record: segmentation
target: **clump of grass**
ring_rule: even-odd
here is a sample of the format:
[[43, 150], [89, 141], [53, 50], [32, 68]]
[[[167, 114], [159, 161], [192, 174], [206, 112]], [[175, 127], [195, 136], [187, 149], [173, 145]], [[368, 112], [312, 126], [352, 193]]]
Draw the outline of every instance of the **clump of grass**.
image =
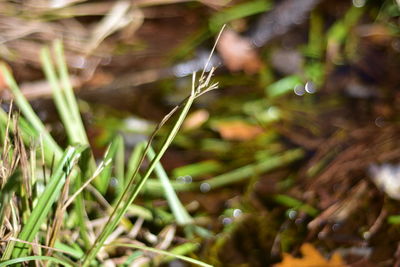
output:
[[[0, 236], [1, 266], [33, 261], [40, 262], [51, 262], [67, 266], [83, 266], [98, 265], [107, 256], [102, 248], [115, 246], [148, 251], [179, 258], [201, 266], [210, 265], [175, 253], [132, 243], [111, 242], [118, 234], [119, 229], [129, 232], [135, 227], [124, 216], [136, 209], [132, 203], [136, 198], [151, 174], [155, 171], [163, 186], [165, 194], [176, 222], [181, 225], [192, 225], [192, 220], [177, 196], [159, 161], [175, 137], [196, 98], [218, 87], [211, 80], [214, 68], [207, 75], [204, 70], [198, 81], [194, 73], [190, 95], [164, 118], [146, 143], [139, 144], [129, 160], [128, 171], [124, 171], [124, 145], [122, 137], [116, 137], [109, 147], [100, 163], [96, 164], [85, 131], [70, 81], [61, 41], [56, 41], [53, 46], [55, 63], [53, 63], [50, 49], [46, 47], [41, 52], [41, 59], [45, 75], [53, 90], [53, 98], [69, 140], [69, 146], [65, 149], [59, 146], [47, 130], [21, 92], [9, 69], [3, 63], [0, 68], [22, 116], [13, 116], [11, 110], [7, 113], [0, 108], [0, 125], [2, 141], [2, 152], [0, 160]], [[151, 144], [159, 129], [173, 117], [177, 118], [158, 152], [151, 149]], [[104, 197], [113, 174], [118, 179], [119, 189], [113, 204], [109, 204]], [[95, 208], [104, 205], [103, 213], [96, 212], [97, 216], [103, 217], [103, 226], [95, 230], [87, 212], [94, 213]], [[147, 157], [150, 162], [141, 176], [141, 166]], [[146, 213], [145, 209], [138, 208], [139, 212]]]

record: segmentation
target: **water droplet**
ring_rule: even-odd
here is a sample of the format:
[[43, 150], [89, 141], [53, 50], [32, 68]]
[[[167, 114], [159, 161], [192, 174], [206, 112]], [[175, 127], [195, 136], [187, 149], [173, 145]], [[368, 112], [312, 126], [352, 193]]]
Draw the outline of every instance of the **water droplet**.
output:
[[87, 62], [85, 58], [80, 56], [76, 57], [75, 57], [73, 61], [72, 59], [71, 65], [76, 68], [82, 69], [86, 67], [87, 66]]
[[118, 179], [116, 177], [112, 177], [110, 180], [110, 186], [112, 187], [116, 187], [118, 184]]
[[289, 210], [288, 215], [288, 217], [292, 220], [294, 220], [297, 216], [297, 211], [295, 210]]
[[360, 8], [364, 6], [366, 2], [366, 0], [354, 0], [352, 1], [354, 6]]
[[294, 88], [294, 92], [296, 95], [301, 96], [305, 94], [305, 89], [303, 85], [298, 84], [298, 86], [297, 84]]
[[243, 211], [242, 213], [242, 210], [238, 209], [234, 209], [233, 213], [233, 217], [240, 217], [238, 216], [242, 215]]
[[272, 106], [267, 109], [267, 113], [268, 117], [272, 120], [276, 120], [279, 119], [280, 115], [280, 110], [276, 107]]
[[232, 219], [227, 217], [225, 217], [224, 219], [223, 217], [222, 223], [225, 225], [231, 224], [232, 223]]
[[363, 233], [363, 238], [367, 240], [370, 239], [372, 235], [371, 234], [369, 231], [367, 231]]
[[305, 91], [308, 93], [312, 94], [316, 92], [315, 84], [313, 82], [309, 81], [308, 81], [305, 86]]
[[200, 191], [203, 193], [209, 192], [211, 190], [211, 186], [207, 183], [202, 183], [200, 186]]
[[188, 184], [192, 183], [193, 180], [191, 176], [190, 175], [186, 175], [185, 177], [184, 175], [184, 182]]
[[322, 240], [326, 238], [327, 234], [326, 232], [322, 232], [318, 233], [317, 237], [318, 235], [318, 239], [321, 239]]
[[180, 176], [176, 178], [177, 182], [180, 184], [184, 184], [185, 182], [185, 178], [181, 176]]
[[383, 117], [380, 116], [375, 119], [375, 124], [377, 127], [382, 128], [384, 126], [385, 122]]
[[332, 225], [332, 230], [335, 231], [339, 230], [340, 226], [340, 224], [336, 223]]
[[301, 218], [297, 218], [295, 221], [295, 224], [299, 224], [298, 225], [303, 223], [305, 221]]

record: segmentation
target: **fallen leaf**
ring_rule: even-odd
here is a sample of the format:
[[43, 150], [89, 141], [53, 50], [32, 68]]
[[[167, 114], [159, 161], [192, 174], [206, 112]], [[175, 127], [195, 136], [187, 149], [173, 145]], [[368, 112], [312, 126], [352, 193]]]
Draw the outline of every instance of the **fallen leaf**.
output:
[[203, 108], [192, 113], [188, 116], [187, 117], [183, 124], [183, 130], [192, 130], [198, 128], [209, 119], [209, 113], [205, 110]]
[[245, 122], [236, 120], [238, 121], [231, 121], [221, 122], [217, 123], [215, 127], [216, 129], [220, 134], [223, 139], [230, 140], [244, 141], [249, 140], [255, 137], [264, 131], [261, 127], [249, 124]]
[[96, 88], [104, 86], [110, 84], [116, 78], [111, 74], [106, 72], [98, 71], [92, 75], [92, 77], [84, 84], [90, 87]]
[[217, 44], [217, 49], [223, 60], [228, 69], [232, 71], [238, 71], [243, 70], [247, 73], [251, 74], [255, 73], [259, 70], [262, 65], [262, 63], [258, 55], [254, 46], [250, 43], [249, 39], [242, 37], [234, 31], [227, 28], [222, 34]]
[[[3, 75], [2, 71], [0, 71], [0, 92], [7, 87], [6, 80], [5, 82], [5, 77]], [[11, 69], [8, 64], [2, 61], [0, 61], [0, 64], [4, 64], [9, 71], [11, 72]]]
[[300, 249], [303, 255], [303, 258], [295, 258], [289, 254], [285, 253], [283, 254], [283, 258], [282, 262], [274, 265], [274, 267], [344, 267], [347, 265], [343, 261], [341, 257], [338, 253], [334, 253], [330, 260], [326, 260], [312, 244], [306, 243], [301, 246]]

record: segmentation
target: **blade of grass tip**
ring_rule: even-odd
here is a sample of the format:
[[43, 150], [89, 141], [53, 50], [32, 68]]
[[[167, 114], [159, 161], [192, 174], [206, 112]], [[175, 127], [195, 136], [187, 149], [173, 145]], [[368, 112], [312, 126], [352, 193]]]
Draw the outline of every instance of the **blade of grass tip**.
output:
[[133, 244], [115, 243], [111, 243], [104, 246], [115, 247], [126, 247], [133, 248], [141, 250], [148, 251], [167, 256], [179, 259], [199, 266], [208, 267], [213, 267], [213, 266], [195, 259], [177, 254], [157, 249]]
[[211, 51], [205, 65], [201, 74], [200, 77], [199, 81], [202, 82], [203, 79], [211, 60], [212, 56], [213, 55], [220, 38], [226, 26], [226, 24], [224, 24], [221, 29], [219, 33]]
[[33, 261], [48, 261], [60, 264], [64, 266], [71, 267], [75, 267], [66, 261], [59, 259], [55, 257], [43, 256], [28, 256], [26, 257], [22, 257], [5, 261], [0, 262], [0, 267], [7, 266], [11, 266], [20, 263], [28, 262]]
[[[50, 179], [44, 191], [40, 196], [36, 205], [33, 209], [31, 215], [19, 234], [18, 239], [24, 240], [31, 243], [38, 231], [41, 225], [45, 220], [51, 209], [52, 205], [58, 196], [67, 176], [71, 173], [76, 161], [79, 159], [80, 155], [85, 148], [86, 147], [69, 147], [64, 153], [62, 158], [58, 163], [56, 170]], [[13, 258], [25, 256], [28, 251], [28, 247], [24, 245], [14, 249], [13, 254]]]
[[[108, 221], [92, 247], [86, 255], [83, 262], [82, 267], [86, 267], [90, 264], [97, 254], [103, 245], [109, 235], [112, 233], [130, 205], [136, 197], [150, 175], [154, 169], [155, 166], [171, 143], [183, 122], [193, 102], [197, 95], [192, 94], [187, 100], [175, 124], [165, 140], [160, 150], [156, 155], [150, 164], [145, 173], [142, 179], [137, 183], [133, 186], [134, 176], [126, 186], [126, 188], [120, 199], [117, 203], [115, 208]], [[146, 147], [144, 153], [146, 153], [148, 149]]]
[[[35, 136], [43, 135], [43, 140], [45, 144], [45, 148], [47, 152], [46, 154], [55, 156], [56, 160], [60, 160], [62, 153], [61, 149], [47, 131], [41, 121], [37, 116], [28, 102], [21, 92], [13, 77], [11, 73], [5, 65], [1, 63], [0, 69], [7, 85], [10, 89], [15, 98], [15, 101], [20, 109], [22, 113], [28, 121], [32, 126], [32, 127], [36, 132]], [[50, 157], [47, 158], [50, 160]]]
[[55, 52], [56, 56], [55, 58], [60, 79], [62, 84], [62, 88], [65, 95], [65, 99], [70, 111], [70, 115], [72, 115], [76, 124], [76, 130], [79, 130], [79, 134], [80, 138], [82, 144], [88, 145], [89, 144], [85, 129], [80, 115], [79, 108], [74, 93], [70, 78], [69, 79], [68, 69], [65, 58], [63, 50], [63, 45], [61, 40], [56, 40], [53, 44], [53, 48]]
[[58, 112], [65, 127], [69, 140], [70, 144], [78, 143], [83, 144], [79, 133], [81, 128], [77, 124], [75, 120], [74, 116], [71, 116], [72, 113], [64, 96], [60, 85], [53, 65], [51, 59], [50, 51], [48, 47], [44, 47], [41, 51], [40, 56], [44, 73], [46, 77], [52, 88], [53, 96]]
[[[181, 225], [185, 225], [189, 224], [193, 222], [193, 220], [186, 210], [176, 194], [166, 173], [162, 165], [158, 162], [155, 167], [155, 172], [162, 184], [164, 190], [164, 194], [173, 213], [178, 224]], [[150, 147], [147, 155], [150, 161], [157, 155], [154, 151], [150, 145]]]

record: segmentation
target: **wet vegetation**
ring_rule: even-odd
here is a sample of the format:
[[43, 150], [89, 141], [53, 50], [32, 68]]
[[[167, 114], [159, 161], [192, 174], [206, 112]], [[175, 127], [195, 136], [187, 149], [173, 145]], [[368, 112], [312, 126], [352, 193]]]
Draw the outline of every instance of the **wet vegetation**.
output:
[[180, 266], [400, 266], [400, 129], [399, 125], [400, 87], [400, 1], [349, 0], [217, 1], [146, 0], [126, 1], [44, 1], [0, 1], [0, 97], [0, 266]]

